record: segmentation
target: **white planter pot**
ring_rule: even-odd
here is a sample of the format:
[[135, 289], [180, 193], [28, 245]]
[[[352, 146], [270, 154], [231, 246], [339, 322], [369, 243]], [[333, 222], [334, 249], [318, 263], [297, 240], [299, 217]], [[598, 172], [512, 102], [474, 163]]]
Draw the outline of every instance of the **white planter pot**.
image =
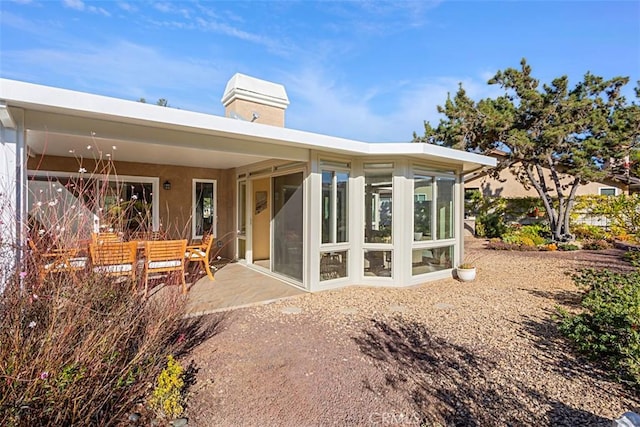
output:
[[475, 267], [473, 268], [466, 269], [458, 268], [456, 269], [456, 273], [458, 277], [460, 280], [465, 282], [472, 281], [475, 279], [476, 275], [476, 269]]
[[421, 241], [423, 236], [423, 233], [421, 232], [415, 232], [414, 235], [414, 241]]

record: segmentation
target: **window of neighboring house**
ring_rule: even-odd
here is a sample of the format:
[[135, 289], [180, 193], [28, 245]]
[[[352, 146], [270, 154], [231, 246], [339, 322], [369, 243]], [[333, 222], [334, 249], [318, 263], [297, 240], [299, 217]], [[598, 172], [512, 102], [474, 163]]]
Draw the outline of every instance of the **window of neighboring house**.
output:
[[193, 209], [192, 216], [193, 220], [192, 233], [194, 239], [201, 239], [207, 233], [215, 233], [216, 203], [216, 180], [211, 180], [193, 179]]
[[348, 242], [348, 191], [349, 173], [346, 171], [324, 170], [322, 172], [322, 243], [341, 243]]
[[604, 188], [599, 188], [599, 194], [605, 196], [616, 196], [617, 194], [617, 189], [613, 187], [602, 187]]

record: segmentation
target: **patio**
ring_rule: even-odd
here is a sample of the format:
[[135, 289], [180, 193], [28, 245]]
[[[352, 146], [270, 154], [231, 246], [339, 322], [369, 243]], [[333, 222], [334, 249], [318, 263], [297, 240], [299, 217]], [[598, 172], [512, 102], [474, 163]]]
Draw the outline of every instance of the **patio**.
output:
[[230, 263], [219, 269], [215, 274], [215, 280], [211, 281], [206, 275], [190, 287], [188, 294], [187, 316], [196, 316], [238, 308], [264, 304], [305, 294], [306, 292], [278, 279], [260, 272], [238, 263]]

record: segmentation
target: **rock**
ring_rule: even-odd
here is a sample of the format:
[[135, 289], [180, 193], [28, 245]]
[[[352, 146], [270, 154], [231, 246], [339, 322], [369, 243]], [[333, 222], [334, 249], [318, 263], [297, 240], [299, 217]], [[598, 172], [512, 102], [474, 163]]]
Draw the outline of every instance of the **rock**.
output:
[[137, 412], [136, 412], [129, 414], [128, 420], [133, 423], [137, 423], [141, 418], [141, 414]]
[[171, 424], [174, 427], [184, 427], [188, 425], [188, 419], [186, 418], [179, 418], [172, 421]]

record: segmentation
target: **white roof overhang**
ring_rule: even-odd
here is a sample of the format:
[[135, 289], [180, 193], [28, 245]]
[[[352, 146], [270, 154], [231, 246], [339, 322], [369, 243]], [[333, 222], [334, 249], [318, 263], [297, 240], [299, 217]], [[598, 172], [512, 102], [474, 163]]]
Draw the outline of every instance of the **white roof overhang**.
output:
[[171, 108], [5, 79], [0, 79], [0, 102], [4, 102], [9, 109], [16, 108], [23, 110], [27, 144], [32, 153], [65, 156], [79, 155], [85, 150], [112, 154], [114, 160], [215, 168], [233, 168], [269, 159], [308, 161], [310, 149], [352, 156], [404, 156], [450, 164], [465, 173], [484, 166], [496, 166], [495, 158], [429, 144], [405, 143], [369, 143], [291, 129], [271, 126]]

